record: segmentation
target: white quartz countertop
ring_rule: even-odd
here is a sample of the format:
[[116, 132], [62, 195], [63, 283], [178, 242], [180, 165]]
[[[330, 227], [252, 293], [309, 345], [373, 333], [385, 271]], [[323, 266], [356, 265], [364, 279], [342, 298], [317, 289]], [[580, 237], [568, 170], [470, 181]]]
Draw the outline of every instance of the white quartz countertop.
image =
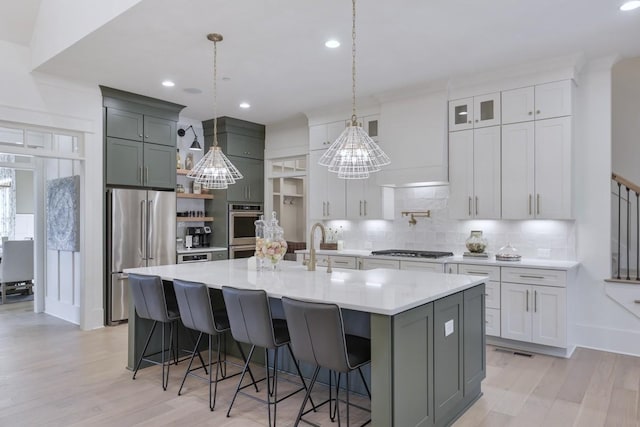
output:
[[184, 254], [203, 253], [223, 251], [225, 251], [228, 249], [225, 247], [206, 247], [190, 248], [190, 249], [180, 246], [176, 248], [176, 252], [179, 254]]
[[[569, 270], [575, 268], [581, 264], [577, 261], [565, 260], [557, 260], [537, 258], [523, 258], [519, 261], [499, 261], [495, 259], [495, 255], [489, 255], [488, 259], [464, 257], [461, 255], [457, 255], [449, 257], [435, 258], [403, 257], [379, 255], [371, 255], [371, 251], [367, 250], [316, 250], [316, 255], [346, 256], [367, 257], [400, 261], [410, 261], [436, 263], [444, 263], [488, 265], [511, 267], [536, 268], [554, 269], [561, 270]], [[309, 249], [295, 251], [296, 253], [309, 254]]]
[[257, 271], [248, 269], [247, 259], [227, 260], [127, 269], [127, 273], [157, 275], [166, 280], [180, 279], [204, 283], [213, 288], [220, 288], [225, 285], [248, 289], [264, 289], [269, 296], [278, 298], [285, 296], [311, 301], [333, 303], [343, 308], [386, 315], [394, 315], [402, 312], [475, 286], [486, 281], [486, 277], [388, 269], [360, 270], [334, 269], [332, 273], [327, 273], [325, 267], [311, 273], [299, 263], [292, 261], [280, 261], [280, 271]]

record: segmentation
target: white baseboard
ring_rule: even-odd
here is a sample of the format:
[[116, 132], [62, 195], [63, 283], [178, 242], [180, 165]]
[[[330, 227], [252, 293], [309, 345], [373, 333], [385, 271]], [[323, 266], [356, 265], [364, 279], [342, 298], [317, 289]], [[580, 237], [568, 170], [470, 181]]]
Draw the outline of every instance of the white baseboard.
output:
[[542, 354], [565, 358], [570, 358], [577, 346], [572, 345], [567, 348], [554, 347], [518, 341], [496, 337], [488, 336], [486, 338], [486, 343], [492, 345], [503, 348], [533, 353]]

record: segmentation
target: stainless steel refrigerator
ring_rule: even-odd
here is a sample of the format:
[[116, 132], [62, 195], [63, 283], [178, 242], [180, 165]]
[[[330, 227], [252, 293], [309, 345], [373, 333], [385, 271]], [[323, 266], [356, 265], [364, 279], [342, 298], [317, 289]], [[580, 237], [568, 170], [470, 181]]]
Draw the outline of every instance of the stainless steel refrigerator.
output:
[[164, 191], [120, 189], [108, 189], [107, 194], [107, 269], [106, 300], [107, 324], [115, 324], [128, 318], [129, 309], [128, 286], [127, 276], [122, 270], [129, 268], [174, 264], [176, 255], [176, 197], [174, 192]]

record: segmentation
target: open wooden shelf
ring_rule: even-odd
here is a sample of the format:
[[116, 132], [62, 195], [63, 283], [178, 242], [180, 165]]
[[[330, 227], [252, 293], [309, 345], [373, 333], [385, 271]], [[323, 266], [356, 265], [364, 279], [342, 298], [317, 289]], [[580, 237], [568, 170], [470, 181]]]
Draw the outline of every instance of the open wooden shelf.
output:
[[214, 198], [213, 194], [204, 194], [184, 193], [176, 193], [177, 197], [177, 198], [194, 199], [208, 199], [210, 200]]
[[190, 171], [191, 170], [185, 169], [177, 169], [176, 171], [177, 175], [187, 175]]
[[214, 221], [214, 217], [176, 217], [177, 222], [212, 222]]

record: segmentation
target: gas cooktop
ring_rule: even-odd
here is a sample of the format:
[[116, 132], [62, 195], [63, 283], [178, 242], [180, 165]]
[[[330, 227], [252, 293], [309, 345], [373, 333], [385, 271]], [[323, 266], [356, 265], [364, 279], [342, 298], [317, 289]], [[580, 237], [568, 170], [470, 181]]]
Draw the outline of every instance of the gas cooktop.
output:
[[428, 258], [439, 258], [444, 257], [453, 256], [453, 253], [449, 252], [429, 251], [411, 250], [395, 249], [389, 250], [380, 250], [371, 252], [372, 255], [379, 255], [392, 256], [405, 257]]

